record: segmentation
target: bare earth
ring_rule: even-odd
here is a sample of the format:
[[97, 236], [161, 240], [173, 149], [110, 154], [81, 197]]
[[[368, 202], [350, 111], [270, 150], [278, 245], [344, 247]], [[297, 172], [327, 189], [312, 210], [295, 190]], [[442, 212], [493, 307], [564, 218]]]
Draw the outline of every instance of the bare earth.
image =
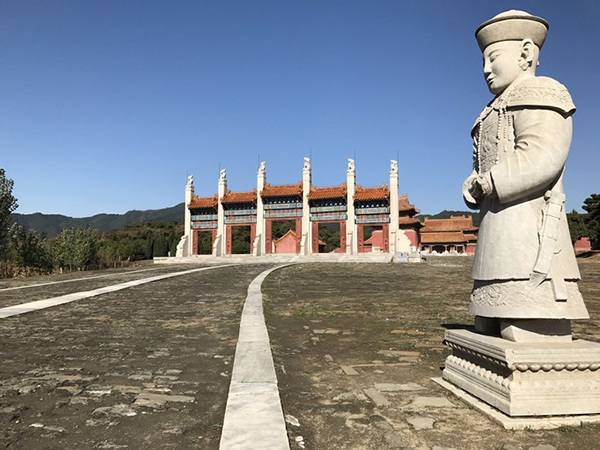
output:
[[[36, 450], [49, 449], [218, 449], [242, 306], [250, 282], [269, 265], [248, 265], [215, 269], [168, 279], [0, 321], [0, 448]], [[525, 450], [548, 444], [557, 449], [597, 448], [600, 426], [568, 427], [553, 431], [506, 431], [432, 382], [430, 377], [437, 377], [448, 351], [441, 345], [445, 327], [464, 326], [473, 322], [466, 309], [470, 285], [470, 258], [438, 257], [421, 264], [308, 264], [286, 267], [270, 275], [263, 285], [265, 308], [283, 403], [292, 449], [341, 450], [410, 448], [415, 449], [502, 449], [506, 444]], [[18, 290], [0, 291], [0, 307], [56, 296], [200, 266], [150, 266], [20, 280], [1, 280], [0, 288], [70, 279], [79, 281]], [[579, 261], [584, 279], [580, 286], [593, 319], [574, 325], [575, 336], [600, 342], [600, 258]], [[111, 277], [86, 280], [80, 278], [107, 274]], [[157, 268], [147, 272], [129, 273], [144, 268]]]
[[[473, 323], [466, 307], [471, 285], [470, 272], [472, 259], [465, 257], [430, 257], [425, 264], [317, 264], [292, 266], [273, 273], [263, 284], [266, 313], [285, 414], [289, 415], [288, 431], [292, 448], [353, 450], [398, 448], [431, 449], [437, 447], [470, 450], [513, 448], [528, 449], [544, 444], [560, 449], [598, 448], [600, 426], [592, 425], [579, 428], [567, 427], [551, 431], [507, 431], [465, 404], [431, 381], [431, 377], [439, 377], [444, 360], [449, 353], [442, 344], [445, 328], [462, 327]], [[580, 261], [583, 279], [580, 286], [593, 320], [574, 324], [574, 334], [578, 337], [600, 342], [600, 258]]]
[[[266, 267], [250, 265], [241, 267], [219, 268], [156, 282], [0, 321], [0, 448], [36, 450], [41, 449], [217, 449], [225, 407], [241, 309], [249, 283]], [[0, 305], [15, 304], [17, 294], [23, 300], [48, 297], [189, 268], [188, 266], [129, 274], [120, 274], [112, 278], [51, 285], [37, 288], [0, 292]], [[28, 283], [51, 281], [51, 277], [43, 277]], [[89, 276], [94, 274], [84, 273], [70, 276]]]

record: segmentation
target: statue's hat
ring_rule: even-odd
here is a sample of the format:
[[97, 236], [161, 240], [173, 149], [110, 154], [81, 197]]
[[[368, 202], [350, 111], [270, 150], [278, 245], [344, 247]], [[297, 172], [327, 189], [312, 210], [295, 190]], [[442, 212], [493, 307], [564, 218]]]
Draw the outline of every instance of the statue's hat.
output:
[[479, 46], [482, 51], [491, 44], [502, 41], [513, 40], [519, 41], [527, 38], [531, 39], [541, 50], [548, 31], [549, 25], [547, 21], [539, 17], [534, 16], [524, 11], [511, 10], [499, 14], [479, 26], [475, 33], [476, 38]]

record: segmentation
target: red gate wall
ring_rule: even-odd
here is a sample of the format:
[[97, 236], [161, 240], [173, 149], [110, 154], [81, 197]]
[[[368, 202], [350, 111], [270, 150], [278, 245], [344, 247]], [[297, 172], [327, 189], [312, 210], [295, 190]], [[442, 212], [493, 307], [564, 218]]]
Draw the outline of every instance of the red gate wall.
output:
[[226, 235], [226, 254], [232, 254], [232, 228], [238, 226], [250, 226], [250, 250], [248, 254], [252, 254], [252, 249], [256, 233], [256, 223], [251, 223], [249, 224], [226, 224], [225, 237]]
[[345, 254], [346, 250], [346, 220], [340, 221], [312, 221], [312, 254], [318, 254], [319, 252], [318, 244], [319, 240], [318, 233], [318, 227], [320, 223], [339, 223], [340, 227], [340, 252]]
[[270, 218], [265, 220], [265, 254], [272, 254], [272, 222], [275, 221], [291, 220], [295, 220], [296, 246], [296, 253], [299, 254], [301, 249], [302, 229], [302, 218], [291, 219], [279, 218]]
[[358, 253], [364, 253], [364, 227], [366, 226], [377, 227], [381, 226], [383, 234], [383, 253], [389, 253], [389, 223], [375, 223], [373, 224], [358, 224], [357, 227]]
[[[216, 238], [217, 233], [217, 229], [208, 229], [206, 230], [193, 230], [192, 237], [192, 255], [198, 255], [198, 248], [199, 234], [203, 232], [208, 232], [212, 233], [211, 248], [212, 249], [212, 245], [213, 245]], [[212, 250], [211, 251], [212, 254]]]

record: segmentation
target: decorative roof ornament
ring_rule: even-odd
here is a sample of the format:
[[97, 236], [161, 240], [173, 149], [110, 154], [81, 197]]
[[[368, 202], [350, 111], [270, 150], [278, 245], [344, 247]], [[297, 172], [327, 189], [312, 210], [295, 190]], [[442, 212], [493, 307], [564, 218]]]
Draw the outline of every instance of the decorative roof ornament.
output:
[[398, 162], [395, 160], [391, 160], [391, 173], [393, 174], [397, 174], [398, 172]]
[[303, 171], [306, 171], [311, 169], [311, 166], [310, 159], [306, 157], [304, 157], [304, 160]]
[[352, 159], [348, 159], [348, 172], [355, 172], [355, 161]]
[[221, 169], [219, 178], [219, 182], [226, 182], [226, 169]]

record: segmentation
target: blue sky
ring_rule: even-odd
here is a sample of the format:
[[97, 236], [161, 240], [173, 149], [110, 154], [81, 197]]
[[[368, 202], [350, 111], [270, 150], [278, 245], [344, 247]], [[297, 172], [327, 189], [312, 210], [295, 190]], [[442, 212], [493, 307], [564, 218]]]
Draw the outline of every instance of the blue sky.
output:
[[166, 1], [4, 0], [0, 5], [0, 165], [14, 181], [20, 213], [59, 213], [78, 217], [171, 206], [183, 200], [187, 173], [194, 175], [197, 195], [216, 194], [219, 167], [227, 169], [230, 190], [248, 190], [255, 187], [258, 156], [267, 162], [268, 183], [287, 184], [300, 181], [303, 157], [312, 155], [313, 184], [328, 187], [345, 182], [346, 159], [356, 156], [357, 182], [367, 187], [389, 182], [389, 160], [399, 158], [400, 188], [423, 213], [435, 213], [445, 209], [465, 209], [459, 187], [471, 168], [470, 128], [483, 106], [491, 99], [482, 75], [481, 57], [473, 33], [479, 24], [505, 9], [522, 9], [549, 20], [550, 29], [537, 74], [555, 77], [569, 88], [577, 107], [573, 142], [565, 176], [568, 209], [579, 208], [586, 197], [600, 191], [598, 137], [600, 119], [599, 2], [591, 0], [566, 3], [561, 1], [264, 1]]

